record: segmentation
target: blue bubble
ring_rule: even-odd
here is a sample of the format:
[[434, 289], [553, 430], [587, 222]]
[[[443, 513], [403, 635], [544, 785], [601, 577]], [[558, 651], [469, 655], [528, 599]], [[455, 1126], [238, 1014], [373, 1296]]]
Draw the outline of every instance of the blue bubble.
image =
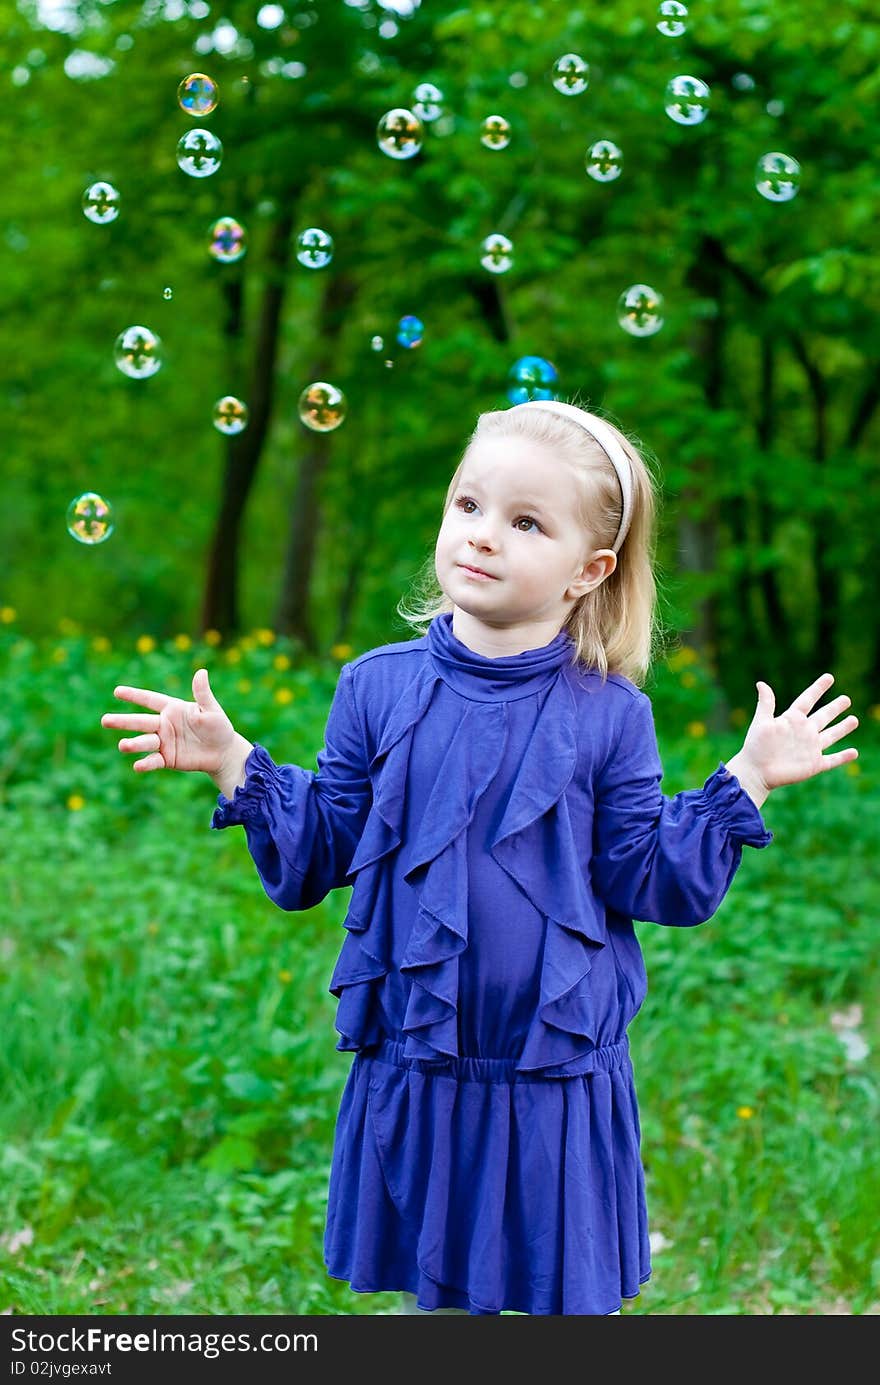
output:
[[410, 349], [418, 347], [423, 340], [424, 328], [423, 322], [414, 315], [406, 315], [400, 319], [397, 332], [397, 340], [400, 345]]
[[512, 365], [508, 373], [507, 397], [513, 405], [533, 400], [556, 398], [556, 389], [558, 374], [555, 366], [548, 360], [539, 356], [529, 355], [520, 358]]

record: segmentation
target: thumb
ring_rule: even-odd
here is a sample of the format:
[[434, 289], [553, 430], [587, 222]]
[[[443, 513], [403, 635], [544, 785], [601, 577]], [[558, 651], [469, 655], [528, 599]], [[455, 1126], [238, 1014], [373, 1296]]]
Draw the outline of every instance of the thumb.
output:
[[201, 668], [194, 673], [192, 684], [193, 692], [196, 702], [203, 707], [213, 706], [216, 702], [209, 683], [208, 670]]
[[758, 693], [758, 710], [763, 712], [768, 715], [773, 716], [775, 708], [775, 696], [770, 686], [763, 682], [759, 681], [755, 685]]

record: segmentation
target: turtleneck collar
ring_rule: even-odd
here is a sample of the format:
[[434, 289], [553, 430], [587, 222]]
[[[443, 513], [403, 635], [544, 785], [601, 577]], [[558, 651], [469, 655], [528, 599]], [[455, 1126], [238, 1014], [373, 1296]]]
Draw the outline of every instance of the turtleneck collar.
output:
[[471, 650], [456, 637], [452, 629], [452, 612], [443, 612], [433, 618], [426, 634], [427, 646], [437, 673], [455, 691], [472, 700], [488, 702], [510, 701], [531, 695], [551, 685], [561, 667], [572, 661], [573, 639], [562, 629], [550, 643], [540, 648], [526, 650], [516, 655], [489, 657]]

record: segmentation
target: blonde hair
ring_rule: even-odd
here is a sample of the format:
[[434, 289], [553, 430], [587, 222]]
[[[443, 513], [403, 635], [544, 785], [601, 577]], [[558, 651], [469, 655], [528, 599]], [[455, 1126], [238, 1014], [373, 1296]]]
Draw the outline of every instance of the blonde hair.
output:
[[[606, 418], [600, 419], [613, 431], [631, 464], [633, 479], [633, 507], [630, 528], [617, 554], [617, 566], [611, 574], [575, 602], [563, 626], [574, 642], [573, 664], [600, 671], [604, 683], [609, 673], [620, 674], [642, 687], [665, 639], [658, 613], [658, 592], [655, 571], [657, 534], [656, 527], [660, 487], [639, 447]], [[514, 406], [481, 414], [447, 489], [443, 507], [444, 518], [455, 495], [462, 466], [470, 446], [485, 436], [513, 435], [541, 445], [571, 467], [579, 484], [578, 518], [589, 548], [612, 548], [621, 521], [622, 499], [617, 473], [602, 446], [575, 422], [539, 408]], [[439, 588], [432, 554], [416, 577], [414, 598], [408, 607], [402, 598], [396, 609], [403, 620], [423, 635], [436, 615], [454, 610], [454, 602]]]

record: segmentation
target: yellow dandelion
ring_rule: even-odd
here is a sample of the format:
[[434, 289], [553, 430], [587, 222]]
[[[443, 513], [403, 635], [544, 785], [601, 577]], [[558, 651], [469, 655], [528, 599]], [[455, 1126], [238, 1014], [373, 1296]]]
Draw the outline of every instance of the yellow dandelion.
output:
[[230, 647], [225, 652], [225, 660], [229, 663], [238, 663], [241, 659], [241, 651], [236, 647]]
[[95, 636], [92, 641], [92, 649], [97, 652], [107, 652], [111, 650], [112, 646], [110, 640], [104, 636]]
[[274, 643], [276, 638], [275, 634], [271, 629], [265, 628], [261, 628], [254, 631], [254, 635], [259, 644], [265, 646], [269, 646]]
[[701, 738], [706, 736], [707, 730], [705, 723], [698, 721], [687, 723], [686, 731], [689, 736], [695, 738]]
[[347, 658], [352, 652], [352, 646], [342, 642], [331, 647], [330, 653], [333, 658], [342, 659]]
[[291, 664], [290, 658], [285, 654], [277, 654], [273, 660], [273, 667], [277, 670], [284, 671], [290, 668]]
[[731, 725], [735, 727], [740, 727], [746, 723], [747, 717], [747, 713], [743, 708], [737, 707], [731, 710], [729, 721]]
[[70, 811], [80, 811], [85, 805], [85, 800], [81, 795], [74, 793], [69, 796], [67, 800], [67, 806]]
[[184, 633], [180, 633], [175, 636], [173, 641], [175, 646], [178, 650], [185, 651], [190, 649], [192, 645], [192, 640], [190, 636]]
[[249, 693], [252, 689], [252, 682], [248, 679], [240, 679], [236, 685], [238, 691], [242, 693]]
[[239, 645], [242, 650], [246, 652], [251, 652], [256, 646], [256, 641], [253, 637], [248, 635], [241, 638]]
[[68, 656], [67, 651], [64, 647], [58, 647], [53, 651], [52, 658], [54, 662], [65, 662]]
[[215, 629], [209, 628], [203, 632], [203, 638], [206, 643], [211, 646], [216, 646], [220, 644], [222, 639], [221, 633]]
[[851, 761], [846, 763], [845, 768], [846, 774], [852, 777], [858, 777], [861, 773], [861, 767], [857, 761]]
[[292, 972], [286, 969], [281, 969], [278, 973], [278, 979], [284, 984], [288, 984], [293, 980], [293, 976]]
[[142, 635], [137, 638], [135, 647], [138, 653], [145, 654], [151, 652], [155, 649], [156, 645], [155, 639], [151, 636], [147, 635]]
[[0, 622], [7, 624], [12, 623], [16, 618], [17, 613], [14, 607], [8, 606], [0, 607]]
[[873, 719], [880, 721], [880, 703], [871, 706], [868, 710], [868, 715]]
[[680, 681], [682, 687], [691, 688], [697, 685], [697, 678], [693, 673], [685, 671], [681, 676]]
[[155, 921], [151, 921], [147, 923], [146, 928], [147, 933], [154, 936], [159, 932], [159, 924]]
[[742, 1120], [748, 1120], [752, 1119], [755, 1113], [753, 1108], [746, 1105], [744, 1105], [737, 1108], [737, 1117]]
[[58, 622], [58, 629], [60, 634], [67, 635], [73, 635], [80, 632], [80, 627], [78, 623], [70, 618], [66, 617], [61, 617]]
[[274, 700], [281, 704], [288, 704], [293, 701], [294, 695], [292, 689], [285, 687], [281, 687], [276, 690], [274, 696]]

